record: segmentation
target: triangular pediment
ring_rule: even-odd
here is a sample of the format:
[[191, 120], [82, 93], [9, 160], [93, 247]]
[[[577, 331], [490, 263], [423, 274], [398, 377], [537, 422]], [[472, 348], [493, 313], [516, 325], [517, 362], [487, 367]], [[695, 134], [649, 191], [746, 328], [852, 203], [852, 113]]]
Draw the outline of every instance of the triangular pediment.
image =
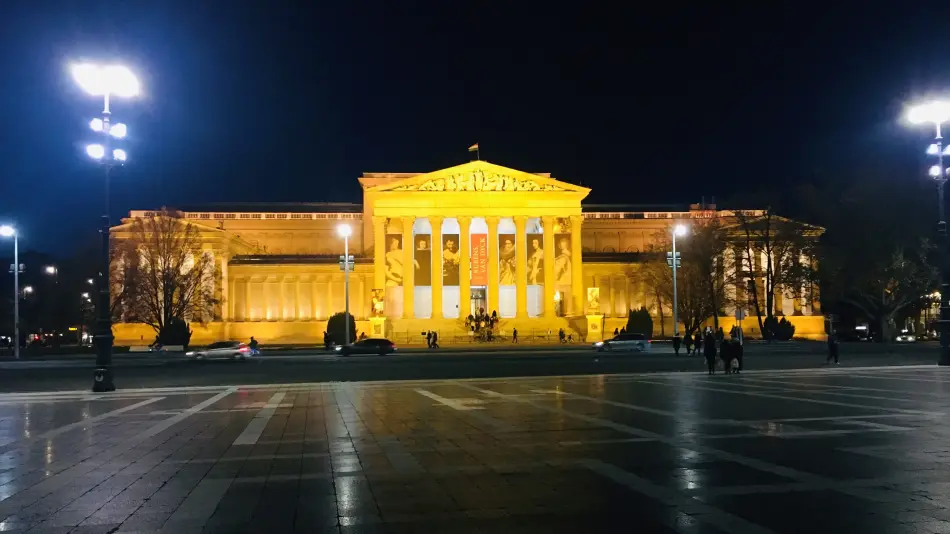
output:
[[586, 188], [551, 178], [547, 176], [517, 170], [483, 161], [476, 161], [427, 173], [391, 181], [366, 189], [373, 192], [404, 191], [441, 192], [558, 192], [580, 193], [585, 196], [590, 190]]

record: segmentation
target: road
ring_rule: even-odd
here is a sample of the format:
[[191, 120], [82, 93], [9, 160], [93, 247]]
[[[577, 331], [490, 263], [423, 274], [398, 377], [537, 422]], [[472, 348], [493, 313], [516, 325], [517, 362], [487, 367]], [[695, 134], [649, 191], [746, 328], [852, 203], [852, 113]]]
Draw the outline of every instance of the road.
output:
[[[193, 387], [138, 390], [95, 395], [86, 392], [0, 394], [0, 456], [4, 461], [0, 494], [0, 530], [55, 534], [67, 532], [219, 533], [254, 532], [536, 533], [618, 532], [778, 534], [821, 533], [896, 534], [950, 532], [950, 501], [947, 497], [950, 369], [927, 366], [748, 371], [740, 376], [708, 376], [703, 373], [657, 373], [558, 377]], [[243, 366], [204, 366], [200, 371], [212, 376]], [[286, 365], [271, 361], [242, 368], [271, 371]], [[420, 358], [398, 362], [424, 366]]]
[[[701, 370], [705, 367], [699, 356], [674, 356], [670, 350], [660, 347], [652, 354], [597, 353], [587, 348], [546, 347], [541, 348], [480, 351], [443, 349], [436, 351], [419, 350], [388, 356], [355, 356], [347, 358], [314, 352], [270, 353], [249, 362], [190, 362], [179, 356], [155, 357], [120, 357], [116, 359], [115, 380], [118, 388], [177, 387], [272, 383], [300, 383], [338, 381], [406, 380], [600, 374]], [[0, 392], [66, 390], [81, 390], [90, 387], [93, 361], [88, 358], [67, 360], [50, 360], [19, 362], [0, 362]], [[820, 366], [824, 360], [820, 344], [792, 344], [781, 346], [749, 346], [745, 364], [747, 369], [796, 369]], [[868, 345], [842, 346], [842, 366], [863, 366], [930, 364], [936, 360], [935, 346], [899, 347], [900, 353]]]

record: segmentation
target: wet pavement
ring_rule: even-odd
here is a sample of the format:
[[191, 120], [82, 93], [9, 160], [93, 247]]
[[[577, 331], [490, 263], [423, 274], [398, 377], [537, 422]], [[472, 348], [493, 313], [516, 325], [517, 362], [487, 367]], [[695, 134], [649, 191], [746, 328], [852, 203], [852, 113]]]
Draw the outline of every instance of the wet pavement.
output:
[[909, 365], [896, 368], [839, 368], [748, 372], [738, 376], [673, 373], [428, 381], [329, 383], [127, 390], [98, 396], [82, 392], [0, 394], [0, 531], [61, 533], [152, 532], [359, 532], [492, 533], [569, 532], [790, 533], [813, 532], [899, 533], [950, 532], [950, 369]]

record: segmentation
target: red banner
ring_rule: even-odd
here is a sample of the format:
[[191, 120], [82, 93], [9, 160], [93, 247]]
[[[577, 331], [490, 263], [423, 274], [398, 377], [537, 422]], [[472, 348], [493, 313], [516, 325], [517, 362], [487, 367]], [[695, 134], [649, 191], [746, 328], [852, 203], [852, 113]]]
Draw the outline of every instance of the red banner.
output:
[[488, 255], [487, 234], [471, 234], [471, 286], [488, 286]]

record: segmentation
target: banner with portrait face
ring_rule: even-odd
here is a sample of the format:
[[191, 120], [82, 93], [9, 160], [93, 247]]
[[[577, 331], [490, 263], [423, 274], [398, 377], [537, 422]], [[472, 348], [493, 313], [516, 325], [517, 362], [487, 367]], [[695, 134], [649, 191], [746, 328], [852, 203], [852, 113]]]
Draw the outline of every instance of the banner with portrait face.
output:
[[510, 285], [515, 285], [516, 267], [516, 238], [515, 234], [498, 234], [499, 244], [499, 285], [505, 286]]
[[544, 264], [543, 259], [544, 255], [543, 244], [543, 234], [537, 233], [526, 234], [527, 246], [527, 285], [544, 285]]
[[432, 278], [431, 235], [427, 234], [417, 234], [413, 237], [414, 247], [413, 255], [414, 259], [414, 286], [431, 286]]
[[488, 267], [487, 263], [488, 259], [488, 238], [487, 234], [471, 234], [470, 260], [471, 264], [471, 286], [488, 286]]
[[571, 286], [572, 264], [571, 233], [555, 234], [555, 257], [554, 274], [556, 286]]
[[459, 234], [443, 234], [442, 239], [442, 266], [443, 286], [459, 286], [460, 282], [459, 259]]
[[386, 241], [385, 245], [386, 249], [385, 255], [386, 275], [386, 286], [391, 287], [402, 286], [405, 272], [403, 263], [405, 258], [403, 251], [402, 238], [402, 234], [389, 234], [385, 236]]

